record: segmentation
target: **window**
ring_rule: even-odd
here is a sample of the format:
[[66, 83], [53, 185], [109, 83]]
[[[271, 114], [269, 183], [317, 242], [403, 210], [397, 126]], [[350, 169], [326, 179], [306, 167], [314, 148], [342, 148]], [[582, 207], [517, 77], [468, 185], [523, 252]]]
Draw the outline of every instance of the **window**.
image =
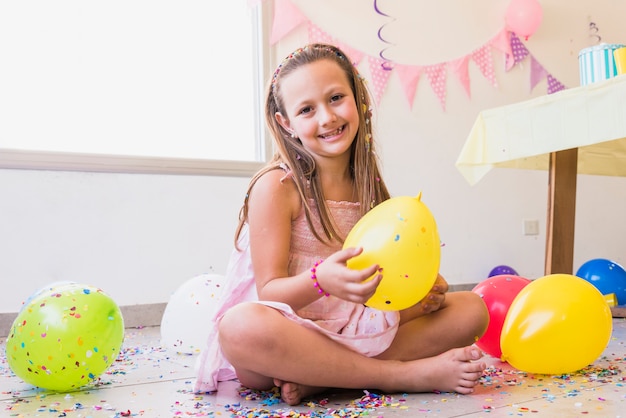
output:
[[61, 161], [61, 168], [76, 168], [100, 170], [145, 171], [154, 164], [160, 172], [165, 166], [192, 167], [243, 167], [246, 173], [257, 168], [265, 158], [266, 148], [263, 138], [261, 102], [264, 81], [260, 13], [242, 0], [216, 2], [204, 0], [56, 0], [33, 0], [1, 3], [0, 14], [0, 166], [49, 168], [50, 161]]

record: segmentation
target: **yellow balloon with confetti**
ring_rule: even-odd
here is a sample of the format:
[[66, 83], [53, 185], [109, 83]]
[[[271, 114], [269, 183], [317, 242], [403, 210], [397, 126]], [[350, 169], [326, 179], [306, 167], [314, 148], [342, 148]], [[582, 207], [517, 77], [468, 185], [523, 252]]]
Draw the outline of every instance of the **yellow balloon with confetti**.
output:
[[357, 222], [348, 235], [343, 247], [363, 247], [363, 252], [347, 262], [349, 268], [359, 270], [377, 264], [382, 268], [381, 273], [383, 277], [374, 295], [365, 304], [381, 310], [400, 310], [413, 306], [426, 296], [436, 281], [440, 264], [440, 240], [435, 220], [429, 208], [422, 202], [420, 193], [417, 197], [403, 196], [391, 198], [376, 206]]

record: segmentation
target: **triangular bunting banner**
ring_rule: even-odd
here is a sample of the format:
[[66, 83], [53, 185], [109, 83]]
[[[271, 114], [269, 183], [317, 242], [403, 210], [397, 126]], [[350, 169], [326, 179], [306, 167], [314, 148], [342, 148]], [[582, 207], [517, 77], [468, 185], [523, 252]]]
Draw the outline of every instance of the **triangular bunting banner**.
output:
[[535, 88], [537, 84], [541, 82], [548, 74], [546, 70], [543, 67], [535, 58], [531, 56], [531, 60], [530, 83], [530, 89], [531, 91]]
[[491, 52], [488, 44], [476, 50], [471, 53], [472, 58], [479, 68], [481, 72], [491, 83], [495, 87], [497, 87], [497, 81], [496, 81]]
[[327, 43], [334, 44], [334, 39], [330, 35], [323, 31], [316, 25], [312, 23], [309, 23], [308, 28], [308, 39], [310, 43]]
[[346, 54], [347, 54], [354, 66], [358, 66], [365, 54], [362, 52], [349, 46], [344, 43], [338, 41], [334, 43]]
[[341, 49], [350, 59], [354, 66], [358, 66], [362, 59], [365, 54], [364, 53], [349, 46], [342, 42], [335, 39], [325, 32], [320, 29], [319, 27], [312, 23], [309, 23], [308, 30], [308, 39], [310, 43], [326, 43], [335, 45]]
[[433, 65], [424, 67], [425, 72], [429, 79], [431, 87], [438, 98], [444, 111], [446, 107], [446, 92], [447, 94], [446, 83], [447, 79], [446, 72], [446, 65], [447, 64], [443, 63]]
[[565, 87], [563, 84], [550, 74], [548, 74], [547, 76], [548, 82], [547, 94], [552, 94], [565, 89]]
[[[548, 95], [567, 88], [546, 70], [532, 55], [518, 36], [505, 28], [485, 44], [460, 58], [427, 66], [406, 65], [395, 63], [378, 56], [371, 56], [334, 38], [309, 20], [291, 0], [274, 0], [274, 17], [270, 41], [272, 45], [283, 38], [297, 27], [304, 23], [308, 25], [309, 42], [322, 42], [336, 45], [346, 53], [354, 65], [358, 66], [366, 56], [371, 74], [370, 79], [374, 102], [380, 103], [392, 72], [397, 73], [402, 88], [411, 108], [413, 104], [421, 75], [426, 73], [431, 87], [445, 111], [446, 106], [447, 84], [447, 69], [457, 77], [468, 96], [471, 97], [469, 69], [469, 60], [474, 61], [482, 74], [494, 87], [498, 87], [494, 69], [492, 50], [496, 50], [503, 55], [506, 72], [524, 60], [527, 56], [531, 56], [530, 87], [531, 92], [546, 76]], [[264, 0], [248, 0], [250, 7], [256, 6]], [[392, 17], [377, 10], [378, 13], [390, 18]]]
[[515, 64], [512, 49], [510, 37], [511, 37], [511, 33], [505, 29], [503, 29], [492, 39], [491, 43], [492, 47], [501, 52], [504, 53], [505, 63], [505, 67], [506, 71], [510, 71]]
[[387, 85], [388, 80], [391, 73], [392, 67], [390, 67], [390, 62], [370, 56], [368, 59], [372, 82], [373, 86], [372, 87], [373, 89], [374, 99], [376, 103], [380, 103], [382, 96]]
[[529, 54], [528, 50], [519, 38], [513, 33], [511, 33], [511, 46], [514, 62], [514, 66], [526, 58]]
[[398, 77], [404, 91], [406, 97], [409, 103], [410, 108], [412, 108], [420, 76], [422, 71], [421, 67], [396, 64], [394, 70], [398, 75]]
[[471, 97], [470, 85], [469, 72], [469, 56], [465, 56], [453, 61], [450, 61], [448, 65], [450, 69], [457, 77], [461, 83], [468, 97]]
[[302, 23], [307, 22], [308, 18], [303, 14], [300, 11], [290, 0], [274, 0], [274, 12], [271, 36], [270, 39], [270, 44], [273, 45]]

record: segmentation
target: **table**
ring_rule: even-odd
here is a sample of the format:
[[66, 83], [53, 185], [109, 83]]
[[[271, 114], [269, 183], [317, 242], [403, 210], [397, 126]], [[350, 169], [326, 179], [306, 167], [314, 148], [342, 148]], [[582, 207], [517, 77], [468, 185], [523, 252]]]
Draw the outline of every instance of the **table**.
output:
[[548, 216], [547, 221], [545, 274], [562, 273], [573, 274], [574, 230], [577, 174], [591, 174], [613, 176], [626, 176], [626, 75], [621, 75], [610, 79], [517, 103], [482, 111], [478, 116], [456, 162], [457, 168], [470, 184], [477, 184], [491, 169], [500, 167], [549, 170]]

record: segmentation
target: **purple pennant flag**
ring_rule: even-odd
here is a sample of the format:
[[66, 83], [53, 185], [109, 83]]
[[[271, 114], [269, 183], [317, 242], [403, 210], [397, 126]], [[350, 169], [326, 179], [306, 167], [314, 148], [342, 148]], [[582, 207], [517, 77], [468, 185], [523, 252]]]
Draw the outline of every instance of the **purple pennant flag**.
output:
[[528, 50], [522, 42], [516, 35], [515, 33], [511, 33], [511, 48], [514, 60], [514, 66], [520, 62], [528, 56], [529, 52]]
[[545, 78], [548, 74], [541, 64], [531, 55], [531, 61], [530, 82], [530, 86], [531, 92], [535, 87], [535, 86]]
[[556, 93], [557, 92], [565, 89], [566, 88], [563, 84], [550, 74], [548, 74], [547, 77], [548, 84], [547, 91], [548, 94]]

